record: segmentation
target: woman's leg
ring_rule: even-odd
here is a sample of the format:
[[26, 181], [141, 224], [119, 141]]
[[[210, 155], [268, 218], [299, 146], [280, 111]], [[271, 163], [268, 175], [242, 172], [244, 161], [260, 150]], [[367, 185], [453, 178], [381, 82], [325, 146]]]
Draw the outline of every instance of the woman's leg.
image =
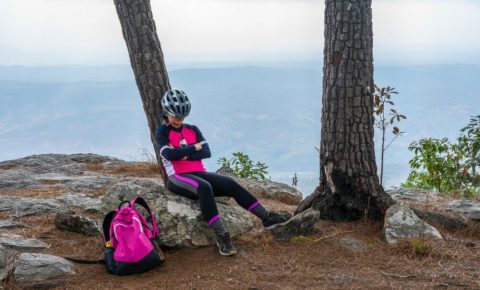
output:
[[208, 224], [218, 236], [227, 232], [226, 231], [220, 218], [214, 197], [212, 187], [209, 182], [196, 175], [181, 173], [183, 174], [174, 174], [169, 177], [167, 183], [167, 188], [171, 191], [179, 195], [181, 195], [191, 199], [199, 201], [202, 214]]
[[193, 172], [191, 174], [201, 178], [209, 182], [212, 188], [214, 196], [228, 196], [234, 198], [237, 203], [245, 209], [251, 212], [258, 217], [263, 221], [268, 220], [269, 213], [254, 196], [231, 177], [216, 173], [210, 172]]

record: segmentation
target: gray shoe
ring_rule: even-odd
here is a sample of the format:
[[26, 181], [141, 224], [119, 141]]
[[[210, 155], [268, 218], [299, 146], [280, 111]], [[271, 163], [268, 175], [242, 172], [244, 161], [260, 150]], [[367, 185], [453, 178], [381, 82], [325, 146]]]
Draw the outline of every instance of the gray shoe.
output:
[[287, 221], [293, 217], [293, 214], [291, 213], [284, 213], [270, 212], [268, 216], [265, 220], [262, 221], [264, 227], [267, 228], [273, 225]]
[[220, 254], [225, 256], [229, 256], [234, 255], [237, 253], [236, 249], [233, 244], [231, 240], [230, 236], [228, 232], [225, 233], [217, 236], [217, 242], [216, 242], [219, 249]]

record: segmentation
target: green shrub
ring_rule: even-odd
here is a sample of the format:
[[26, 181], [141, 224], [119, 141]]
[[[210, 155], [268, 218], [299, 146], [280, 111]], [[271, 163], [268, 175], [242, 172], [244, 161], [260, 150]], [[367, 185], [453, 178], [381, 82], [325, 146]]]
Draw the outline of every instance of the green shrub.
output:
[[441, 139], [429, 138], [425, 138], [411, 143], [408, 149], [416, 155], [409, 162], [410, 166], [412, 170], [408, 177], [406, 182], [400, 186], [433, 190], [444, 193], [454, 193], [468, 197], [472, 197], [480, 193], [480, 177], [478, 173], [478, 168], [480, 164], [480, 115], [471, 119], [470, 123], [465, 127], [461, 129], [462, 135], [457, 138], [457, 143], [452, 143], [446, 138]]
[[261, 162], [254, 163], [249, 157], [249, 156], [241, 152], [234, 152], [232, 158], [228, 159], [224, 157], [218, 158], [217, 163], [224, 167], [228, 168], [232, 170], [236, 176], [244, 178], [249, 178], [259, 180], [266, 180], [267, 170], [268, 166]]

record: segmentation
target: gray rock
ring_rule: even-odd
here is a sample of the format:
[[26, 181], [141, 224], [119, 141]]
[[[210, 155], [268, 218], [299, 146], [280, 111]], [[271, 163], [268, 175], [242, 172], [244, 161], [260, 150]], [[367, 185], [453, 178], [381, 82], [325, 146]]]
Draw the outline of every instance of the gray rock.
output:
[[0, 170], [0, 192], [16, 191], [23, 189], [38, 189], [43, 187], [39, 182], [35, 180], [30, 172], [26, 170], [20, 169], [10, 169], [8, 170]]
[[89, 210], [93, 209], [98, 210], [101, 206], [101, 199], [99, 198], [93, 198], [89, 197], [84, 194], [80, 193], [72, 193], [70, 192], [59, 196], [53, 197], [53, 200], [59, 203], [62, 203], [68, 206], [70, 206], [80, 208], [85, 210]]
[[18, 228], [22, 228], [26, 227], [26, 225], [22, 223], [11, 220], [0, 220], [0, 229], [9, 229]]
[[386, 211], [384, 222], [384, 236], [386, 241], [390, 244], [394, 244], [403, 239], [419, 238], [442, 239], [443, 238], [437, 229], [422, 220], [410, 209], [399, 204], [395, 204]]
[[417, 209], [413, 208], [416, 215], [423, 220], [430, 224], [439, 225], [448, 230], [455, 231], [462, 229], [468, 229], [468, 219], [460, 215], [454, 215], [447, 213], [443, 212], [429, 211]]
[[56, 214], [55, 219], [55, 225], [58, 229], [65, 230], [82, 234], [92, 236], [97, 236], [99, 233], [98, 222], [89, 218], [80, 216], [70, 212], [66, 213], [60, 213]]
[[[170, 192], [162, 185], [162, 181], [153, 179], [137, 179], [123, 182], [122, 182], [108, 189], [102, 199], [102, 208], [105, 212], [117, 208], [121, 201], [126, 200], [130, 200], [135, 196], [141, 193], [143, 197], [148, 203], [154, 212], [160, 231], [160, 240], [162, 245], [171, 247], [184, 246], [194, 247], [199, 246], [203, 246], [215, 243], [215, 235], [202, 216], [198, 202], [183, 197]], [[250, 230], [253, 226], [252, 222], [247, 211], [237, 206], [221, 204], [218, 204], [218, 208], [226, 228], [233, 237], [240, 235]]]
[[20, 235], [10, 234], [2, 233], [4, 234], [0, 234], [0, 245], [2, 245], [5, 247], [18, 250], [23, 250], [42, 249], [47, 247], [49, 246], [45, 243], [39, 240], [35, 239], [27, 239], [24, 237]]
[[16, 196], [0, 195], [0, 212], [8, 212], [12, 216], [19, 217], [37, 214], [40, 213], [55, 213], [64, 211], [68, 210], [63, 205], [51, 199], [41, 198], [20, 197]]
[[243, 186], [254, 195], [258, 198], [258, 197], [276, 200], [286, 204], [297, 205], [300, 203], [303, 198], [302, 193], [295, 188], [285, 184], [268, 180], [261, 181], [252, 179], [236, 177], [231, 169], [223, 167], [219, 168], [216, 172], [231, 177]]
[[15, 281], [19, 284], [35, 284], [52, 279], [62, 279], [75, 274], [73, 264], [64, 258], [46, 254], [32, 253], [21, 253], [14, 263], [14, 272], [13, 272]]
[[480, 201], [463, 199], [459, 200], [456, 200], [445, 204], [444, 207], [446, 209], [463, 215], [467, 218], [474, 221], [480, 221]]
[[280, 240], [287, 241], [291, 239], [292, 237], [302, 235], [304, 236], [314, 234], [314, 223], [318, 220], [320, 212], [316, 210], [311, 208], [295, 216], [286, 222], [274, 225], [266, 229], [276, 238]]
[[395, 201], [416, 202], [431, 202], [443, 200], [445, 198], [441, 194], [425, 190], [418, 189], [406, 188], [395, 187], [386, 191]]
[[7, 261], [8, 257], [7, 249], [1, 245], [0, 246], [0, 282], [6, 278], [7, 271], [6, 269], [7, 265]]

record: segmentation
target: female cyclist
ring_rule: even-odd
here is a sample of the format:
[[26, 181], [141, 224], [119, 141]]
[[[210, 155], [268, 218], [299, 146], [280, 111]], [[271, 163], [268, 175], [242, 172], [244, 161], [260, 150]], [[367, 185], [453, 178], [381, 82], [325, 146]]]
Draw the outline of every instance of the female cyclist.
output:
[[219, 214], [214, 197], [219, 196], [228, 196], [234, 198], [239, 205], [261, 219], [264, 227], [287, 221], [293, 215], [285, 213], [268, 212], [254, 196], [230, 177], [216, 173], [206, 171], [202, 159], [211, 157], [209, 146], [198, 127], [183, 123], [184, 118], [188, 116], [191, 106], [187, 95], [182, 90], [172, 89], [165, 93], [161, 101], [165, 116], [169, 122], [161, 126], [156, 131], [156, 144], [161, 156], [163, 165], [168, 176], [167, 183], [167, 188], [174, 193], [199, 201], [202, 214], [208, 224], [213, 230], [217, 237], [217, 244], [220, 254], [229, 256], [236, 254], [236, 250]]

